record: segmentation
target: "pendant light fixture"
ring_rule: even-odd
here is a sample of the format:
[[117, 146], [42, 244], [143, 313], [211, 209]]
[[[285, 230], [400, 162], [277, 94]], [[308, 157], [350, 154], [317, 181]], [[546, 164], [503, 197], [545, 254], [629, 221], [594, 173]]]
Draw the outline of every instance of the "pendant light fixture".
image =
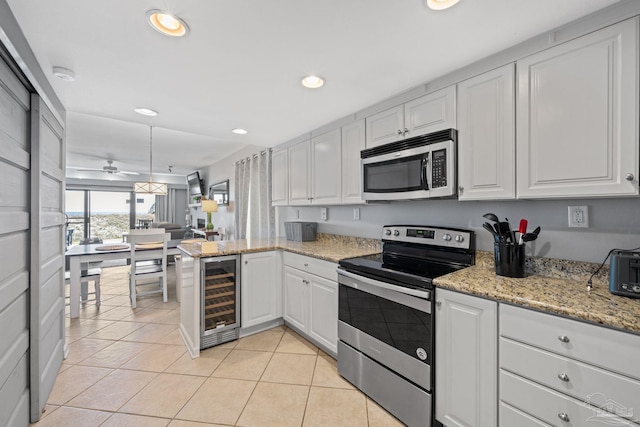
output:
[[149, 182], [134, 182], [134, 192], [141, 194], [164, 195], [168, 194], [167, 193], [167, 184], [161, 183], [153, 182], [152, 171], [152, 126], [150, 126], [150, 163]]

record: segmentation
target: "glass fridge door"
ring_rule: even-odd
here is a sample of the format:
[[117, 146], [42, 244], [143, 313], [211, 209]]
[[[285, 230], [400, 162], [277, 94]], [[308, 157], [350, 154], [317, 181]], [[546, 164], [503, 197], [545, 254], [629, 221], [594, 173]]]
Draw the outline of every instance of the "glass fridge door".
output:
[[237, 278], [237, 256], [225, 257], [210, 258], [203, 260], [202, 269], [203, 280], [202, 309], [202, 320], [203, 334], [205, 335], [209, 332], [218, 332], [231, 326], [235, 327], [239, 326], [239, 320]]

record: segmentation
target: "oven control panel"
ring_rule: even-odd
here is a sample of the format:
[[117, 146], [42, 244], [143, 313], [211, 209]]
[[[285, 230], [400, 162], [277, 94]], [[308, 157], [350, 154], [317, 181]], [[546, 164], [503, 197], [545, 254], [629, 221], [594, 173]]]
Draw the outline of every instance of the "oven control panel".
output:
[[472, 243], [472, 231], [456, 229], [450, 229], [438, 227], [394, 225], [383, 226], [382, 240], [425, 244], [426, 245], [469, 249]]

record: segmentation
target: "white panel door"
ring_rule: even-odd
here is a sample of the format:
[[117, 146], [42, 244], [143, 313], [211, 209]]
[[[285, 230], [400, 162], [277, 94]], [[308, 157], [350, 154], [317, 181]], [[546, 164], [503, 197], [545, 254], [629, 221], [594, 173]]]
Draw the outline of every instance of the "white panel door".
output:
[[30, 158], [31, 144], [29, 138], [29, 125], [30, 95], [1, 59], [0, 62], [0, 176], [2, 180], [0, 187], [0, 245], [3, 249], [0, 261], [0, 349], [0, 426], [26, 426], [30, 420], [29, 357], [29, 345], [30, 229]]
[[365, 149], [365, 120], [363, 119], [342, 127], [342, 204], [359, 204], [364, 203], [361, 196], [362, 190], [362, 176], [360, 152]]
[[515, 199], [515, 68], [513, 64], [509, 64], [462, 82], [458, 84], [458, 152], [459, 166], [458, 173], [459, 185], [458, 192], [460, 200], [505, 199]]
[[411, 101], [404, 104], [404, 126], [403, 130], [405, 139], [437, 131], [456, 127], [456, 89], [455, 85], [431, 93]]
[[341, 132], [339, 128], [311, 139], [312, 161], [311, 195], [313, 204], [340, 204], [342, 199], [341, 192], [342, 194], [341, 166], [342, 162], [341, 155]]
[[290, 323], [301, 331], [305, 331], [308, 323], [306, 319], [307, 312], [308, 286], [308, 281], [306, 278], [306, 274], [296, 269], [284, 266], [283, 291], [283, 316], [284, 320]]
[[279, 280], [278, 251], [241, 254], [241, 326], [245, 328], [261, 324], [282, 317], [281, 302], [281, 291], [282, 287]]
[[497, 303], [495, 302], [438, 288], [436, 292], [436, 359], [435, 363], [436, 375], [436, 419], [445, 425], [451, 427], [493, 427], [497, 425], [497, 407], [498, 403], [497, 384]]
[[288, 179], [289, 201], [289, 205], [303, 205], [311, 203], [310, 184], [311, 170], [311, 156], [310, 139], [292, 146], [288, 150], [289, 174]]
[[286, 149], [273, 152], [272, 157], [272, 206], [284, 206], [288, 205], [288, 151]]
[[325, 346], [330, 350], [337, 354], [337, 343], [338, 339], [337, 334], [338, 310], [338, 283], [327, 279], [312, 275], [309, 275], [309, 334], [317, 341]]
[[38, 95], [33, 94], [31, 101], [31, 218], [31, 295], [30, 314], [31, 330], [30, 343], [32, 356], [30, 362], [31, 402], [31, 420], [38, 420], [49, 396], [64, 356], [64, 302], [65, 298], [64, 285], [64, 239], [65, 149], [63, 128]]
[[402, 139], [403, 139], [404, 119], [404, 105], [399, 105], [395, 107], [375, 114], [366, 118], [366, 148], [370, 148], [382, 145]]
[[554, 197], [578, 197], [628, 195], [638, 195], [638, 64], [637, 17], [592, 33], [525, 58], [517, 62], [518, 84], [517, 143], [517, 198]]

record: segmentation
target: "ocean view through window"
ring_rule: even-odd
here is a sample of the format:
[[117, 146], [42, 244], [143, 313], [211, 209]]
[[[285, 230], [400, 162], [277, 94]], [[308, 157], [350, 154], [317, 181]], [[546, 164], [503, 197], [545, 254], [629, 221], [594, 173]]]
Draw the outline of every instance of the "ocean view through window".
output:
[[[139, 222], [147, 224], [154, 221], [155, 196], [138, 194], [127, 192], [86, 190], [66, 190], [65, 210], [67, 217], [67, 245], [78, 244], [81, 240], [91, 238], [99, 238], [105, 243], [111, 243], [122, 242], [122, 234], [135, 227]], [[132, 209], [131, 199], [135, 202]]]

